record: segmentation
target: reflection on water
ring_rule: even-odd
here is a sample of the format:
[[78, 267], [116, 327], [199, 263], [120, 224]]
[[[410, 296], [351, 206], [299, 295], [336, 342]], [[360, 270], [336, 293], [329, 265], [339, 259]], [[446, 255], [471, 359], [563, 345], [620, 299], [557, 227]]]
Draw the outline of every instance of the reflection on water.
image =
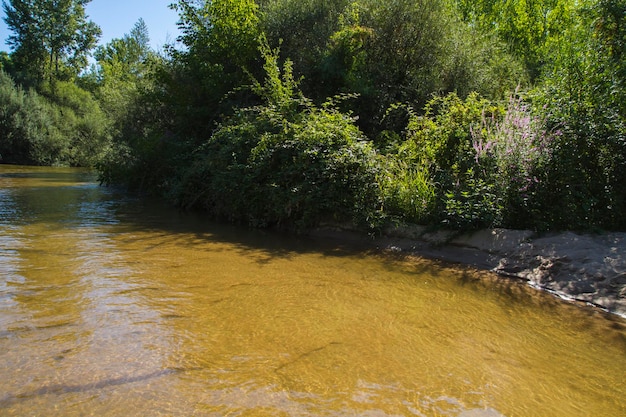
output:
[[0, 403], [0, 415], [199, 416], [460, 416], [465, 417], [626, 415], [625, 321], [561, 302], [518, 285], [497, 280], [488, 274], [459, 270], [417, 259], [391, 259], [334, 244], [216, 225], [148, 201], [137, 200], [97, 186], [89, 173], [75, 170], [0, 166]]

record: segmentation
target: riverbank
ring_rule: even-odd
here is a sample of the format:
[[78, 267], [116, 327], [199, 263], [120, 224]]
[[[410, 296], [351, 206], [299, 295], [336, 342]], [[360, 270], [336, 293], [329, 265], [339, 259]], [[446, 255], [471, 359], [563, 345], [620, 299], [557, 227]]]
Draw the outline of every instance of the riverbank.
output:
[[[501, 276], [523, 280], [533, 287], [547, 291], [562, 298], [590, 304], [626, 318], [626, 233], [580, 234], [569, 232], [540, 235], [530, 231], [491, 229], [462, 234], [455, 232], [430, 232], [423, 226], [389, 228], [382, 236], [369, 242], [379, 249], [408, 254], [438, 260], [457, 263], [495, 272]], [[352, 233], [333, 228], [322, 228], [313, 233], [318, 236], [346, 237]]]

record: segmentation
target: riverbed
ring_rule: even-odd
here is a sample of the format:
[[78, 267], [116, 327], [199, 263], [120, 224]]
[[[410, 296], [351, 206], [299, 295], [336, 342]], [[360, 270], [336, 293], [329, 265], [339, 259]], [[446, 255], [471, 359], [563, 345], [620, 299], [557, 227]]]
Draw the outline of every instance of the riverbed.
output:
[[98, 185], [92, 173], [77, 169], [0, 166], [0, 411], [0, 415], [87, 416], [458, 416], [465, 417], [626, 415], [626, 333], [624, 319], [595, 309], [583, 308], [487, 272], [417, 258], [382, 253], [347, 242], [250, 230], [212, 223], [193, 213], [183, 213], [154, 200], [136, 198]]

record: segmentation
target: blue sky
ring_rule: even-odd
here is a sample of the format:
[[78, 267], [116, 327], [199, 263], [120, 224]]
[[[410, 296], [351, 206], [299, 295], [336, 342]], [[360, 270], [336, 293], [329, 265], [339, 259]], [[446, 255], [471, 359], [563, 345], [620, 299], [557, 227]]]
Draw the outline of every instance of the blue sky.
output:
[[[114, 38], [120, 38], [130, 31], [139, 18], [143, 18], [149, 29], [151, 44], [154, 49], [159, 49], [165, 44], [174, 42], [179, 33], [176, 24], [178, 17], [177, 13], [169, 9], [168, 5], [174, 2], [174, 0], [93, 0], [85, 7], [88, 18], [100, 26], [102, 30], [102, 36], [99, 44], [104, 44]], [[0, 50], [9, 52], [9, 47], [5, 42], [10, 33], [4, 21], [4, 11], [0, 9]]]

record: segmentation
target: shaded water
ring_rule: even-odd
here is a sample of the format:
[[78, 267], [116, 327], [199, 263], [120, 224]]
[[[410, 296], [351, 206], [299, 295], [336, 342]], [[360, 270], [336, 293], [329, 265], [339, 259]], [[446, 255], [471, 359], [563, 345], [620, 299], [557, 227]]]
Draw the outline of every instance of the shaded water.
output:
[[154, 203], [131, 198], [94, 184], [92, 175], [78, 170], [0, 166], [0, 416], [111, 416], [440, 416], [485, 417], [626, 415], [626, 334], [624, 320], [563, 302], [515, 284], [502, 282], [489, 275], [413, 259], [392, 259], [334, 243], [215, 225]]

